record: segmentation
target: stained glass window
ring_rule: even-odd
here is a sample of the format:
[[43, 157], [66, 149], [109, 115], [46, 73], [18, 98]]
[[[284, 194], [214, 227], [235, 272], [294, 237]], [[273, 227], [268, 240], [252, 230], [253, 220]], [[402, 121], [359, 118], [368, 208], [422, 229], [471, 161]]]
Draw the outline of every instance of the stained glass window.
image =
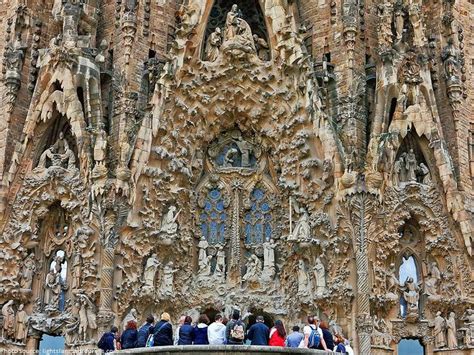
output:
[[206, 198], [203, 209], [200, 216], [201, 230], [202, 236], [206, 237], [209, 244], [223, 244], [225, 240], [225, 227], [227, 216], [221, 192], [217, 189], [211, 189]]
[[259, 244], [270, 240], [272, 235], [271, 214], [271, 209], [264, 190], [256, 187], [251, 194], [251, 203], [250, 210], [245, 215], [244, 219], [245, 227], [244, 226], [245, 240], [245, 244]]

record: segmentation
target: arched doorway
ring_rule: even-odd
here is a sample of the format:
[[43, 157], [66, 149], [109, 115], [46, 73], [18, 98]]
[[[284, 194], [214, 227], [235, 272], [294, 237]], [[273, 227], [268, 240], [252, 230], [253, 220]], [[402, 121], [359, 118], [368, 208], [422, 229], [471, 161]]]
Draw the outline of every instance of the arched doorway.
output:
[[418, 338], [404, 338], [403, 339], [402, 338], [397, 346], [397, 349], [398, 355], [424, 355], [425, 353], [424, 347]]
[[264, 318], [264, 322], [269, 328], [273, 327], [275, 319], [274, 316], [266, 312], [265, 312], [261, 309], [250, 309], [251, 314], [248, 319], [248, 328], [256, 322], [256, 317], [259, 316], [263, 316]]

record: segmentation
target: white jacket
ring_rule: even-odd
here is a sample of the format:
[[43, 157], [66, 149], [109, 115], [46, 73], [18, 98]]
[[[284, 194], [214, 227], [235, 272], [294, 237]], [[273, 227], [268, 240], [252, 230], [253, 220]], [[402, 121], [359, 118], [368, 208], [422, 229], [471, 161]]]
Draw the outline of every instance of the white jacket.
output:
[[208, 338], [209, 344], [214, 345], [216, 345], [225, 344], [225, 340], [226, 326], [223, 324], [218, 322], [214, 322], [208, 326]]

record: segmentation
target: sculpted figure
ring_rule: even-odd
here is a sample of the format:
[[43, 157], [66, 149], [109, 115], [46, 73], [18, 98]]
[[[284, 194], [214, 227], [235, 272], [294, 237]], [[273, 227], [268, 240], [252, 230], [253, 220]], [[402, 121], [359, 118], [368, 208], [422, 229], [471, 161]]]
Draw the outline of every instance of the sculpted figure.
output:
[[22, 267], [20, 285], [22, 289], [32, 290], [31, 289], [32, 287], [33, 277], [36, 270], [36, 264], [34, 258], [34, 254], [32, 253], [27, 256], [23, 262], [23, 266]]
[[[97, 329], [96, 315], [95, 311], [95, 307], [89, 297], [88, 298], [85, 294], [78, 295], [80, 298], [80, 324], [82, 323], [86, 324], [85, 332], [84, 337], [84, 342], [86, 339], [88, 329], [93, 330]], [[83, 315], [81, 315], [81, 311], [85, 312], [85, 318], [86, 319], [82, 319]]]
[[391, 47], [393, 41], [392, 36], [392, 31], [391, 27], [392, 25], [393, 5], [389, 0], [385, 0], [383, 3], [378, 5], [378, 15], [379, 19], [378, 26], [378, 40], [380, 47], [385, 48]]
[[203, 276], [210, 276], [212, 273], [211, 268], [212, 264], [211, 264], [213, 256], [212, 258], [211, 254], [204, 259], [200, 265], [199, 273]]
[[235, 3], [231, 8], [226, 17], [225, 28], [224, 36], [224, 40], [227, 41], [232, 39], [235, 38], [238, 33], [238, 26], [239, 16], [238, 7]]
[[406, 156], [406, 168], [405, 166], [407, 173], [407, 181], [416, 182], [416, 174], [417, 164], [416, 157], [412, 149], [411, 148], [409, 152]]
[[438, 294], [438, 287], [441, 280], [441, 274], [435, 262], [432, 262], [429, 266], [429, 275], [426, 281], [425, 286], [425, 293], [430, 296], [437, 296]]
[[249, 167], [251, 166], [250, 161], [250, 156], [253, 151], [253, 145], [248, 142], [241, 137], [240, 136], [236, 142], [236, 143], [241, 153], [241, 166], [244, 167]]
[[213, 62], [216, 60], [219, 54], [219, 50], [222, 43], [222, 35], [221, 30], [218, 26], [214, 32], [210, 35], [207, 41], [206, 50], [206, 57], [208, 61]]
[[397, 43], [401, 41], [403, 36], [404, 22], [404, 14], [403, 7], [401, 3], [398, 3], [396, 7], [394, 15], [395, 17], [395, 25], [396, 37]]
[[456, 329], [456, 324], [455, 313], [451, 312], [448, 319], [446, 319], [447, 337], [447, 344], [448, 348], [452, 349], [453, 348], [457, 348], [458, 344], [457, 342]]
[[229, 148], [231, 149], [228, 149], [226, 153], [225, 153], [223, 165], [225, 167], [233, 167], [234, 160], [238, 153], [237, 149], [233, 148]]
[[435, 344], [435, 349], [440, 349], [446, 346], [445, 329], [446, 326], [444, 318], [441, 315], [441, 313], [442, 312], [438, 311], [434, 320], [434, 328], [433, 333]]
[[161, 291], [164, 296], [173, 296], [174, 294], [173, 282], [174, 280], [174, 274], [179, 270], [177, 269], [173, 269], [173, 264], [174, 263], [170, 262], [164, 267], [163, 272], [163, 279], [161, 287]]
[[315, 277], [316, 295], [319, 295], [317, 296], [323, 295], [326, 289], [326, 271], [324, 266], [320, 258], [318, 257], [317, 256], [315, 266], [313, 267], [314, 279]]
[[44, 297], [44, 304], [57, 310], [61, 288], [60, 277], [59, 273], [56, 273], [55, 270], [51, 269], [46, 277], [44, 288], [45, 288]]
[[209, 246], [209, 244], [204, 236], [202, 236], [199, 242], [198, 246], [199, 250], [198, 261], [200, 272], [206, 267], [208, 259], [207, 258], [207, 249]]
[[415, 46], [422, 47], [425, 42], [424, 32], [421, 14], [422, 14], [420, 4], [412, 3], [409, 7], [408, 11], [409, 13], [409, 19], [412, 25], [414, 34], [413, 39], [413, 43]]
[[254, 279], [258, 279], [262, 270], [262, 264], [259, 258], [254, 254], [251, 255], [247, 268], [247, 272], [245, 274], [242, 279], [244, 281], [248, 281]]
[[403, 182], [407, 181], [407, 171], [406, 167], [407, 165], [406, 160], [407, 152], [406, 154], [405, 152], [401, 154], [399, 158], [400, 168], [398, 179], [399, 182]]
[[309, 291], [309, 278], [305, 268], [305, 264], [303, 260], [299, 260], [298, 265], [298, 271], [297, 275], [298, 283], [298, 295], [305, 296], [307, 296]]
[[155, 277], [157, 270], [157, 268], [162, 264], [158, 261], [157, 254], [153, 254], [147, 259], [144, 271], [144, 286], [147, 287], [154, 288]]
[[400, 176], [401, 174], [403, 161], [400, 159], [395, 161], [393, 171], [393, 180], [394, 186], [399, 186], [401, 181], [400, 180]]
[[79, 249], [74, 252], [72, 263], [72, 286], [71, 284], [72, 289], [78, 289], [80, 288], [81, 278], [81, 271], [82, 267], [81, 256]]
[[412, 277], [408, 277], [404, 284], [405, 289], [403, 293], [403, 297], [407, 305], [406, 318], [414, 319], [418, 318], [418, 313], [419, 291], [419, 287]]
[[238, 48], [248, 52], [256, 52], [255, 46], [253, 38], [251, 29], [249, 25], [246, 21], [241, 18], [241, 14], [236, 4], [234, 4], [231, 9], [227, 15], [226, 19], [224, 37], [224, 43], [228, 42], [232, 42], [240, 47]]
[[387, 274], [387, 291], [388, 293], [397, 294], [398, 292], [398, 287], [400, 286], [396, 272], [395, 264], [391, 262], [389, 271]]
[[3, 305], [2, 309], [3, 321], [3, 332], [4, 338], [9, 339], [14, 339], [15, 335], [15, 312], [13, 308], [13, 304], [14, 302], [12, 299]]
[[449, 38], [446, 46], [443, 50], [441, 56], [444, 63], [445, 74], [448, 82], [457, 81], [459, 77], [459, 68], [460, 64], [459, 59], [460, 56], [459, 51], [456, 47], [452, 38]]
[[311, 237], [311, 230], [309, 222], [309, 217], [308, 213], [306, 209], [302, 209], [302, 213], [299, 220], [298, 221], [293, 232], [289, 237], [288, 240], [296, 241], [297, 239], [298, 241], [305, 240], [309, 240]]
[[78, 300], [80, 301], [76, 304], [79, 308], [79, 330], [78, 328], [79, 337], [82, 341], [86, 341], [87, 335], [88, 324], [87, 315], [87, 310], [86, 303], [82, 300]]
[[430, 172], [428, 168], [424, 163], [420, 163], [419, 166], [419, 171], [421, 172], [422, 178], [422, 183], [426, 185], [430, 184], [431, 183]]
[[106, 157], [107, 141], [106, 133], [103, 129], [99, 129], [96, 133], [95, 135], [94, 152], [94, 161], [99, 164], [103, 164], [104, 161]]
[[464, 344], [467, 346], [473, 347], [474, 345], [474, 310], [472, 309], [467, 309], [465, 314], [462, 320], [464, 321]]
[[216, 266], [215, 273], [218, 274], [224, 274], [226, 265], [225, 258], [226, 258], [225, 251], [223, 247], [224, 246], [219, 246], [219, 248], [217, 252], [216, 262]]
[[262, 38], [255, 34], [254, 33], [253, 37], [256, 47], [257, 55], [261, 60], [266, 61], [269, 59], [268, 56], [268, 51], [269, 47], [267, 42]]
[[274, 277], [275, 271], [275, 250], [274, 252], [275, 246], [275, 241], [271, 240], [264, 243], [263, 242], [264, 256], [264, 263], [263, 272], [265, 276], [265, 277], [270, 279]]
[[15, 339], [19, 342], [23, 343], [24, 342], [27, 335], [28, 316], [24, 309], [24, 305], [20, 304], [17, 311], [15, 322]]
[[174, 205], [170, 206], [167, 213], [163, 216], [161, 226], [160, 228], [160, 232], [170, 235], [174, 235], [177, 233], [178, 225], [176, 222], [176, 220], [180, 212], [175, 213], [176, 209]]

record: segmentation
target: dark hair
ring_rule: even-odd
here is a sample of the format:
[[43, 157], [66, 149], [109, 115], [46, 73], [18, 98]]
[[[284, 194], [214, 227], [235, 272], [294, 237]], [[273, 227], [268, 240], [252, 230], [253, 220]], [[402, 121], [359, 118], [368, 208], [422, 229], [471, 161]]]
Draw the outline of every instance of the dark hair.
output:
[[190, 324], [192, 323], [192, 319], [191, 316], [187, 315], [186, 317], [185, 315], [184, 324]]
[[223, 319], [222, 315], [218, 313], [218, 314], [215, 315], [214, 320], [217, 321]]
[[135, 330], [137, 329], [137, 325], [136, 321], [132, 320], [128, 321], [126, 325], [126, 329], [130, 329]]
[[146, 320], [147, 323], [153, 323], [154, 321], [154, 317], [153, 315], [149, 315]]
[[111, 332], [113, 333], [117, 333], [118, 332], [118, 328], [116, 326], [112, 326], [111, 328]]
[[198, 319], [198, 323], [203, 323], [208, 325], [210, 322], [210, 321], [207, 315], [205, 314], [201, 314]]
[[279, 335], [283, 338], [287, 337], [286, 336], [286, 331], [282, 321], [280, 320], [276, 320], [275, 323], [274, 327], [275, 327]]
[[308, 316], [307, 318], [307, 322], [310, 324], [314, 324], [314, 317], [312, 316]]
[[228, 325], [226, 324], [230, 321], [229, 320], [227, 317], [223, 317], [223, 319], [222, 323], [225, 325]]
[[259, 322], [264, 322], [264, 317], [260, 315], [256, 317], [256, 321]]
[[232, 315], [232, 319], [235, 320], [239, 320], [240, 318], [240, 311], [238, 310], [234, 310]]
[[329, 329], [328, 323], [325, 321], [321, 321], [319, 325], [320, 328], [323, 329]]
[[296, 326], [293, 326], [292, 330], [295, 332], [299, 332], [300, 328], [298, 325], [294, 325]]
[[340, 334], [336, 334], [335, 337], [335, 343], [338, 344], [340, 343], [344, 344], [344, 339]]

